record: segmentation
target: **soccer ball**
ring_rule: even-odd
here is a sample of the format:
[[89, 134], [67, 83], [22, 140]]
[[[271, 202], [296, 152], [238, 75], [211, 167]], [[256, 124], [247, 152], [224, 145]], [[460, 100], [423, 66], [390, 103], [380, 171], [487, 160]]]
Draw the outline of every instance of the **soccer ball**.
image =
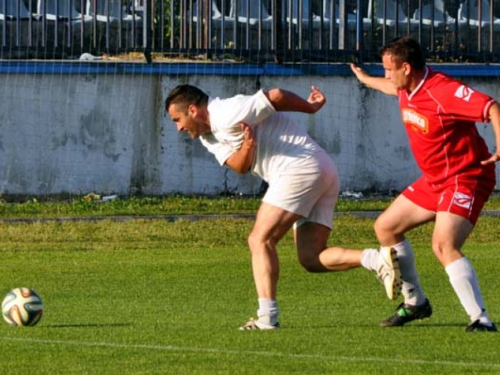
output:
[[10, 291], [5, 297], [2, 303], [2, 312], [4, 320], [9, 324], [13, 326], [35, 326], [40, 320], [43, 313], [43, 303], [39, 295], [35, 291], [28, 288], [17, 288]]

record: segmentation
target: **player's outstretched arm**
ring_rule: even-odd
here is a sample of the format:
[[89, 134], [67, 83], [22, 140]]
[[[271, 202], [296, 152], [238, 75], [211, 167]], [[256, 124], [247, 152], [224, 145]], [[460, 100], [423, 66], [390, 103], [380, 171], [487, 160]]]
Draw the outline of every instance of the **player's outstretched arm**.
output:
[[496, 140], [496, 149], [490, 158], [481, 162], [481, 164], [485, 165], [487, 164], [494, 163], [500, 160], [500, 105], [496, 102], [490, 107], [489, 114], [490, 120], [492, 124]]
[[388, 80], [383, 77], [375, 77], [371, 76], [365, 71], [360, 67], [354, 64], [350, 64], [351, 69], [359, 81], [363, 84], [370, 88], [378, 90], [388, 95], [398, 96], [396, 87]]
[[320, 110], [326, 102], [326, 99], [324, 95], [316, 86], [312, 86], [311, 91], [307, 100], [290, 91], [278, 88], [274, 88], [268, 91], [264, 91], [271, 103], [277, 111], [285, 111], [300, 112], [312, 114]]
[[255, 156], [256, 143], [253, 132], [250, 126], [244, 123], [240, 124], [244, 137], [242, 145], [236, 152], [227, 159], [225, 163], [229, 168], [238, 173], [243, 174], [249, 172], [253, 164]]

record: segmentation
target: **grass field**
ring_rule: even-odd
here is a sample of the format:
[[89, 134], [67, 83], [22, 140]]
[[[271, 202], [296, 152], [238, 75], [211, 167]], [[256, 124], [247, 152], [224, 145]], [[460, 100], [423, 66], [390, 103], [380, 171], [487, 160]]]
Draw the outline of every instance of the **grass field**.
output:
[[[382, 286], [369, 271], [358, 269], [342, 273], [310, 274], [301, 269], [296, 259], [290, 234], [278, 248], [282, 266], [279, 293], [282, 330], [268, 332], [241, 332], [236, 328], [256, 312], [256, 302], [246, 241], [253, 222], [245, 219], [167, 222], [163, 220], [21, 223], [0, 225], [0, 295], [6, 294], [11, 288], [23, 286], [34, 288], [42, 297], [45, 305], [44, 317], [36, 327], [17, 328], [0, 323], [0, 374], [17, 374], [24, 372], [43, 374], [307, 374], [500, 374], [500, 335], [490, 333], [464, 333], [468, 320], [441, 267], [431, 253], [429, 245], [432, 226], [428, 225], [410, 233], [423, 286], [434, 308], [433, 318], [401, 328], [379, 328], [378, 321], [389, 316], [400, 301], [388, 301]], [[500, 319], [500, 280], [498, 276], [500, 227], [498, 218], [483, 216], [464, 250], [475, 266], [490, 315], [499, 325]], [[330, 243], [357, 248], [376, 246], [372, 220], [344, 216], [338, 219]], [[112, 214], [125, 214], [125, 202], [68, 209], [31, 202], [39, 210], [33, 216], [94, 215], [99, 210]], [[154, 214], [156, 209], [146, 208], [139, 202], [131, 202], [137, 213]], [[24, 206], [20, 213], [19, 217], [28, 217]], [[198, 211], [214, 213], [214, 208]], [[234, 206], [226, 212], [237, 212]], [[171, 212], [185, 213], [181, 208]]]

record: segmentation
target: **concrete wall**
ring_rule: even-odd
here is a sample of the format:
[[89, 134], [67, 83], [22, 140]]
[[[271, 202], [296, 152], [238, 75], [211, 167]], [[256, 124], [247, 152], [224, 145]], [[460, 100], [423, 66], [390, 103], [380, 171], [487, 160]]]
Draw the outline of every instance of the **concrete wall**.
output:
[[[0, 195], [27, 195], [82, 194], [93, 192], [104, 194], [135, 194], [160, 195], [173, 193], [196, 194], [212, 194], [229, 193], [256, 194], [262, 189], [262, 181], [250, 175], [242, 176], [220, 167], [198, 141], [177, 133], [175, 126], [164, 113], [163, 104], [168, 91], [179, 83], [198, 85], [211, 95], [225, 97], [241, 93], [251, 94], [261, 87], [283, 87], [306, 97], [311, 85], [318, 85], [328, 97], [328, 104], [316, 115], [291, 113], [328, 152], [338, 165], [343, 190], [376, 189], [382, 191], [403, 189], [419, 175], [409, 148], [399, 114], [397, 100], [360, 86], [353, 77], [293, 76], [186, 75], [122, 74], [12, 74], [0, 74]], [[500, 99], [500, 86], [489, 78], [466, 79], [472, 86]], [[494, 136], [490, 124], [477, 124], [493, 150]], [[496, 166], [500, 178], [500, 165]]]

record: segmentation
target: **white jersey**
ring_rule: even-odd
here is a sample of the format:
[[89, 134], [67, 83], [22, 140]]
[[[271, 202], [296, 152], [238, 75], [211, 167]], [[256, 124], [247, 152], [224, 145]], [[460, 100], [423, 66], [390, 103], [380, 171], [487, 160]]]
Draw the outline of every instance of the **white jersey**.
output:
[[318, 160], [315, 155], [326, 153], [297, 123], [286, 115], [276, 111], [262, 90], [253, 95], [238, 95], [228, 99], [210, 98], [208, 104], [208, 110], [210, 118], [211, 133], [200, 136], [201, 143], [213, 154], [221, 165], [240, 148], [243, 142], [243, 132], [240, 126], [241, 122], [248, 124], [253, 130], [257, 146], [255, 157], [251, 172], [269, 183], [273, 177], [277, 178], [281, 175], [310, 173], [319, 170]]

